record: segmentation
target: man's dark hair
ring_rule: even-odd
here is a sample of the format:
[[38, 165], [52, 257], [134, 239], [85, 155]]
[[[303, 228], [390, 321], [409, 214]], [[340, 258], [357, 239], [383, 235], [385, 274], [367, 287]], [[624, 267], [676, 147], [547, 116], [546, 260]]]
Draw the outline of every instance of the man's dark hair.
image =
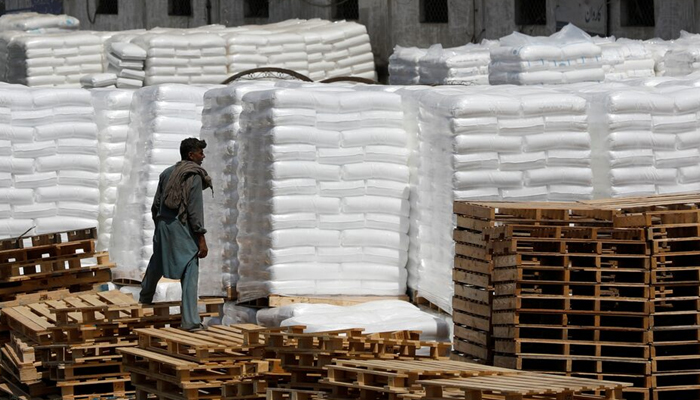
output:
[[201, 140], [196, 138], [187, 138], [182, 141], [180, 145], [180, 154], [182, 160], [187, 160], [190, 152], [194, 152], [200, 149], [205, 149], [207, 145], [205, 140]]

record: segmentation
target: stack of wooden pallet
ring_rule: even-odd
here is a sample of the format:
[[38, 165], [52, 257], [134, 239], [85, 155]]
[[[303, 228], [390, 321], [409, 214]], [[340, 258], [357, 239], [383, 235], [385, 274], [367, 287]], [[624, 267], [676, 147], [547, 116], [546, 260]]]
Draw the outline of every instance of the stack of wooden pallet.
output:
[[[494, 365], [601, 379], [621, 380], [635, 384], [625, 397], [629, 399], [697, 398], [700, 394], [700, 265], [696, 260], [700, 252], [700, 198], [667, 196], [659, 198], [577, 203], [457, 203], [454, 208], [461, 218], [479, 221], [482, 227], [480, 240], [475, 236], [472, 241], [480, 244], [483, 256], [491, 262], [490, 278], [495, 296], [484, 299], [482, 311], [491, 323], [487, 332], [472, 309], [469, 319], [454, 320], [456, 324], [465, 325], [455, 329], [456, 341], [476, 342], [474, 336], [463, 333], [483, 330], [485, 339], [476, 343], [481, 351], [463, 352], [466, 357], [490, 360], [492, 355]], [[463, 260], [458, 251], [454, 277], [462, 270], [484, 271], [479, 260]]]
[[[121, 356], [115, 349], [137, 345], [134, 329], [148, 327], [179, 326], [181, 317], [176, 307], [180, 302], [164, 303], [148, 306], [136, 303], [132, 296], [117, 291], [89, 293], [57, 300], [52, 300], [2, 309], [2, 321], [10, 328], [12, 341], [3, 350], [1, 364], [8, 391], [17, 396], [38, 397], [55, 394], [67, 399], [97, 398], [101, 396], [124, 395], [129, 391], [127, 384], [130, 376], [121, 369]], [[222, 300], [202, 300], [205, 316], [219, 315]]]
[[108, 282], [111, 278], [110, 268], [114, 267], [106, 252], [95, 252], [96, 228], [46, 234], [22, 238], [0, 239], [0, 302], [13, 300], [19, 295], [36, 292], [67, 288], [72, 292], [91, 290], [94, 284]]
[[281, 361], [282, 368], [290, 374], [289, 387], [297, 389], [309, 389], [316, 390], [323, 389], [324, 385], [318, 382], [328, 375], [325, 367], [334, 360], [365, 359], [440, 359], [449, 356], [450, 343], [419, 341], [419, 332], [405, 331], [365, 334], [362, 329], [349, 329], [323, 332], [303, 333], [303, 327], [289, 327], [284, 330], [276, 332], [270, 332], [268, 336], [268, 349], [272, 350]]
[[198, 332], [189, 332], [172, 328], [152, 329], [137, 329], [138, 337], [138, 347], [118, 349], [123, 356], [124, 371], [131, 374], [131, 382], [135, 386], [137, 399], [146, 399], [149, 394], [154, 395], [158, 398], [189, 399], [215, 398], [236, 399], [264, 397], [266, 386], [266, 373], [276, 373], [271, 367], [276, 363], [262, 359], [265, 354], [265, 328], [246, 324], [229, 326], [213, 326]]
[[629, 384], [614, 382], [526, 373], [514, 370], [453, 361], [350, 360], [339, 360], [327, 366], [328, 378], [323, 380], [331, 389], [330, 399], [366, 399], [381, 400], [418, 399], [508, 399], [567, 399], [583, 392], [601, 392], [605, 395], [598, 396], [589, 394], [581, 397], [591, 400], [598, 399], [621, 399], [622, 388]]

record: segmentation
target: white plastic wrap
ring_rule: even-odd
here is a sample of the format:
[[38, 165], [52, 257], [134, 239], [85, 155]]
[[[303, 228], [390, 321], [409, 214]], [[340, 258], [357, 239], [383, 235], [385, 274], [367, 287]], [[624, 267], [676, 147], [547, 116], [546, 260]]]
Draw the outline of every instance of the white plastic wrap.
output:
[[290, 326], [301, 325], [306, 326], [305, 332], [317, 332], [356, 328], [363, 328], [365, 333], [388, 332], [403, 330], [421, 331], [420, 340], [433, 341], [451, 341], [450, 328], [445, 320], [428, 314], [407, 302], [396, 300], [383, 300], [370, 302], [348, 307], [336, 306], [325, 304], [307, 304], [303, 303], [262, 310], [257, 313], [258, 324], [269, 327]]
[[[377, 92], [369, 96], [360, 89], [308, 85], [292, 88], [279, 88], [253, 91], [243, 94], [236, 147], [238, 186], [237, 237], [240, 280], [236, 283], [240, 300], [252, 299], [272, 294], [303, 295], [315, 294], [376, 295], [395, 295], [404, 293], [406, 288], [407, 233], [408, 201], [392, 194], [368, 193], [381, 180], [398, 193], [407, 193], [410, 179], [407, 156], [396, 156], [409, 146], [409, 135], [403, 128], [402, 98], [396, 94]], [[234, 85], [228, 96], [220, 93], [222, 111], [219, 121], [235, 121]], [[353, 256], [331, 261], [334, 253]]]
[[[112, 231], [112, 221], [116, 200], [116, 190], [120, 180], [126, 152], [126, 134], [129, 124], [129, 112], [134, 91], [115, 89], [95, 89], [91, 90], [93, 106], [95, 110], [95, 120], [98, 131], [98, 142], [96, 150], [100, 158], [100, 174], [98, 182], [100, 193], [99, 223], [98, 228], [99, 239], [97, 245], [98, 250], [108, 250]], [[124, 135], [114, 133], [122, 130]]]
[[561, 84], [604, 80], [605, 76], [602, 66], [602, 51], [600, 46], [596, 45], [588, 34], [573, 25], [569, 24], [559, 31], [548, 37], [532, 37], [516, 32], [500, 39], [500, 47], [491, 48], [491, 63], [489, 73], [489, 80], [491, 84], [514, 84], [518, 85]]
[[[161, 85], [142, 89], [136, 92], [131, 103], [129, 127], [121, 179], [115, 204], [109, 248], [111, 257], [118, 266], [113, 272], [115, 278], [126, 278], [140, 280], [152, 253], [152, 238], [154, 226], [151, 217], [150, 209], [160, 173], [165, 169], [180, 160], [179, 149], [180, 142], [188, 137], [199, 137], [204, 93], [215, 86]], [[200, 269], [200, 295], [221, 294], [220, 290], [221, 268], [211, 274], [203, 265]]]
[[[16, 236], [33, 227], [29, 234], [38, 234], [97, 226], [99, 203], [98, 175], [100, 164], [97, 155], [97, 128], [92, 118], [94, 111], [90, 101], [90, 92], [80, 89], [35, 89], [17, 85], [0, 85], [0, 96], [3, 100], [0, 114], [6, 118], [0, 133], [0, 187], [0, 237]], [[66, 121], [73, 121], [71, 128]]]

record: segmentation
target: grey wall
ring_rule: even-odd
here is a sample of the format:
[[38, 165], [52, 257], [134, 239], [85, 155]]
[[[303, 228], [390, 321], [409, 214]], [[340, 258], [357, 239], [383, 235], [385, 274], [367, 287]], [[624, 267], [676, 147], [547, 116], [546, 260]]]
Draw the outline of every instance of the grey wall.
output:
[[[96, 14], [97, 6], [97, 0], [64, 0], [63, 5], [64, 13], [75, 17], [80, 20], [81, 29], [86, 30], [114, 31], [121, 30], [140, 29], [145, 27], [146, 22], [144, 8], [144, 2], [129, 0], [118, 0], [118, 15], [104, 14]], [[94, 24], [89, 21], [94, 19]]]

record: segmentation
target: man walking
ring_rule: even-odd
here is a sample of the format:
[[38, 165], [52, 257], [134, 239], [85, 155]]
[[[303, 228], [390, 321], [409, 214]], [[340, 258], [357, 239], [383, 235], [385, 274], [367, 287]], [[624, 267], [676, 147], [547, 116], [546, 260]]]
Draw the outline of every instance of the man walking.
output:
[[187, 138], [180, 143], [181, 161], [161, 173], [157, 190], [151, 210], [155, 226], [153, 242], [153, 254], [150, 260], [143, 280], [139, 301], [143, 304], [152, 304], [157, 284], [161, 277], [180, 280], [182, 289], [182, 329], [193, 331], [203, 329], [197, 305], [198, 295], [199, 258], [204, 258], [208, 255], [203, 216], [203, 189], [212, 188], [211, 179], [201, 165], [205, 157], [203, 151], [206, 146], [206, 141], [195, 138]]

